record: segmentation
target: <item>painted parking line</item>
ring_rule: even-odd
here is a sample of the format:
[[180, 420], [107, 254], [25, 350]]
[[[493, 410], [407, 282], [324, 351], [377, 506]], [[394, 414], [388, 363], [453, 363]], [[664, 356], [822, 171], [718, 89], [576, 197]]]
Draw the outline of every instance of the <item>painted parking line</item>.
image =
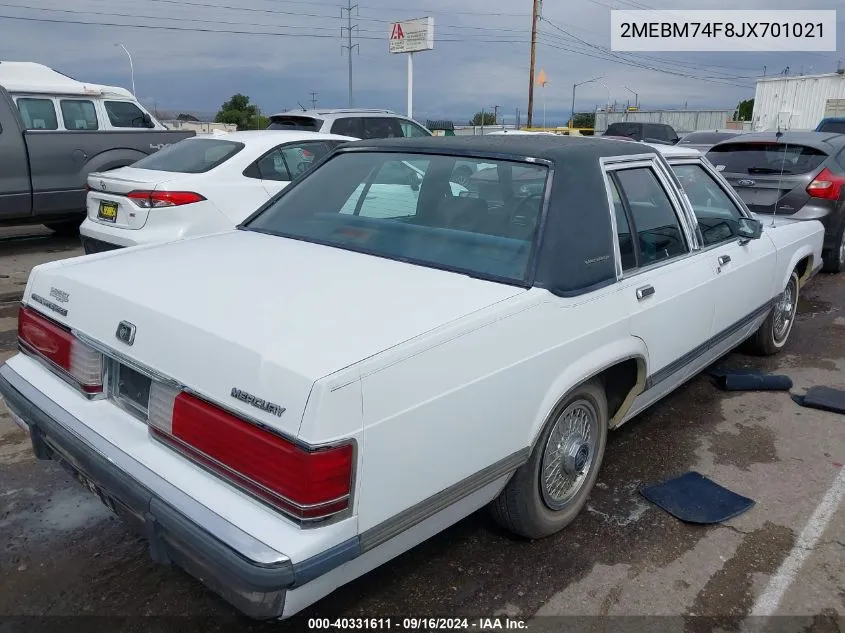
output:
[[750, 615], [765, 617], [775, 615], [780, 603], [799, 573], [806, 560], [814, 550], [842, 501], [845, 491], [845, 467], [843, 467], [831, 486], [815, 509], [789, 554], [769, 582], [766, 588], [754, 605]]

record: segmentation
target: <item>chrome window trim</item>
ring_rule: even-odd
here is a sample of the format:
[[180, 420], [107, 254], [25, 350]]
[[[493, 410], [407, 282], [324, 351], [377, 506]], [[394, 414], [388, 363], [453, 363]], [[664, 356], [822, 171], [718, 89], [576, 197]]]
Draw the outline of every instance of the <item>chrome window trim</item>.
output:
[[[614, 254], [616, 261], [617, 281], [625, 280], [689, 258], [701, 252], [700, 244], [697, 239], [697, 222], [694, 231], [690, 226], [689, 214], [692, 206], [687, 207], [675, 194], [672, 184], [674, 174], [669, 175], [666, 167], [661, 164], [659, 169], [655, 168], [661, 161], [654, 153], [620, 157], [604, 157], [599, 160], [603, 175], [613, 234]], [[627, 272], [622, 271], [621, 254], [618, 244], [618, 230], [610, 187], [610, 172], [643, 167], [653, 169], [656, 177], [665, 191], [686, 240], [687, 252], [669, 259], [656, 262], [647, 266], [635, 268]]]
[[[727, 181], [712, 165], [705, 157], [688, 157], [671, 161], [669, 165], [695, 165], [700, 167], [714, 182], [725, 194], [741, 216], [750, 219], [754, 219], [752, 215], [736, 192]], [[741, 241], [741, 237], [735, 236], [710, 245], [704, 245], [703, 234], [701, 237], [701, 252], [708, 252], [714, 249], [724, 247], [733, 243]], [[693, 204], [689, 201], [690, 210], [692, 214], [696, 219], [696, 226], [698, 226]]]

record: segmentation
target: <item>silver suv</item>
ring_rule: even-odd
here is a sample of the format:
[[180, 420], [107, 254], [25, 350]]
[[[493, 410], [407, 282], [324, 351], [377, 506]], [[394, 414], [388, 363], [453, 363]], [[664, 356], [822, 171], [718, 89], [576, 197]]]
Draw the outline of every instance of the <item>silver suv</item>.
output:
[[300, 130], [338, 134], [363, 139], [433, 136], [429, 130], [412, 120], [388, 110], [368, 109], [318, 109], [316, 110], [290, 110], [270, 116], [268, 129], [287, 130]]

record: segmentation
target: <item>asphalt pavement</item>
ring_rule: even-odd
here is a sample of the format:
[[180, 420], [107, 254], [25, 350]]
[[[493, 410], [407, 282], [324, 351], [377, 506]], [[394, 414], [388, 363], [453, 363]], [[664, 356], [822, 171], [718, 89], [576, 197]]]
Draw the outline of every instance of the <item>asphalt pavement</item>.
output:
[[[625, 630], [732, 631], [776, 626], [785, 631], [845, 632], [845, 416], [799, 407], [786, 392], [723, 393], [701, 375], [610, 436], [602, 472], [585, 511], [561, 534], [536, 542], [516, 540], [496, 527], [481, 511], [362, 578], [342, 588], [297, 617], [282, 623], [257, 623], [241, 617], [184, 572], [150, 563], [144, 543], [54, 463], [34, 460], [27, 439], [0, 405], [0, 616], [51, 616], [55, 619], [16, 620], [23, 631], [67, 615], [77, 624], [88, 621], [78, 616], [114, 616], [112, 630], [245, 631], [307, 631], [310, 618], [435, 616], [480, 618], [510, 618], [534, 630]], [[806, 288], [799, 305], [799, 316], [785, 353], [767, 360], [734, 354], [722, 361], [733, 366], [753, 366], [791, 376], [795, 395], [816, 384], [845, 388], [845, 276], [820, 275]], [[693, 469], [756, 501], [754, 508], [725, 524], [703, 527], [682, 523], [648, 502], [637, 492], [642, 485], [662, 481]], [[0, 241], [0, 277], [13, 257], [41, 260], [77, 254], [73, 242], [49, 237], [32, 250], [22, 242], [8, 248]], [[15, 353], [17, 302], [0, 303], [0, 362]], [[101, 630], [104, 620], [90, 620], [92, 630]]]

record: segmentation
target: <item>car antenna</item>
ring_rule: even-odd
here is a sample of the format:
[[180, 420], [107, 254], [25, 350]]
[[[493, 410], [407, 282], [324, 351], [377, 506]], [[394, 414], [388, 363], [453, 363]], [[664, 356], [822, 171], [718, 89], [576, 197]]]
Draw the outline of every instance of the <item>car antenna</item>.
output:
[[[771, 226], [775, 227], [775, 221], [778, 205], [781, 199], [780, 194], [788, 147], [788, 140], [783, 147], [783, 153], [781, 161], [781, 170], [779, 176], [777, 190], [778, 194], [778, 198], [776, 199], [773, 211]], [[782, 138], [783, 132], [781, 129], [780, 115], [778, 114], [777, 118], [778, 124], [778, 128], [775, 136], [778, 141]], [[798, 93], [798, 88], [796, 85], [792, 109], [790, 112], [790, 118], [794, 111]]]
[[307, 111], [306, 109], [301, 103], [297, 102], [297, 103], [300, 107], [303, 112]]

